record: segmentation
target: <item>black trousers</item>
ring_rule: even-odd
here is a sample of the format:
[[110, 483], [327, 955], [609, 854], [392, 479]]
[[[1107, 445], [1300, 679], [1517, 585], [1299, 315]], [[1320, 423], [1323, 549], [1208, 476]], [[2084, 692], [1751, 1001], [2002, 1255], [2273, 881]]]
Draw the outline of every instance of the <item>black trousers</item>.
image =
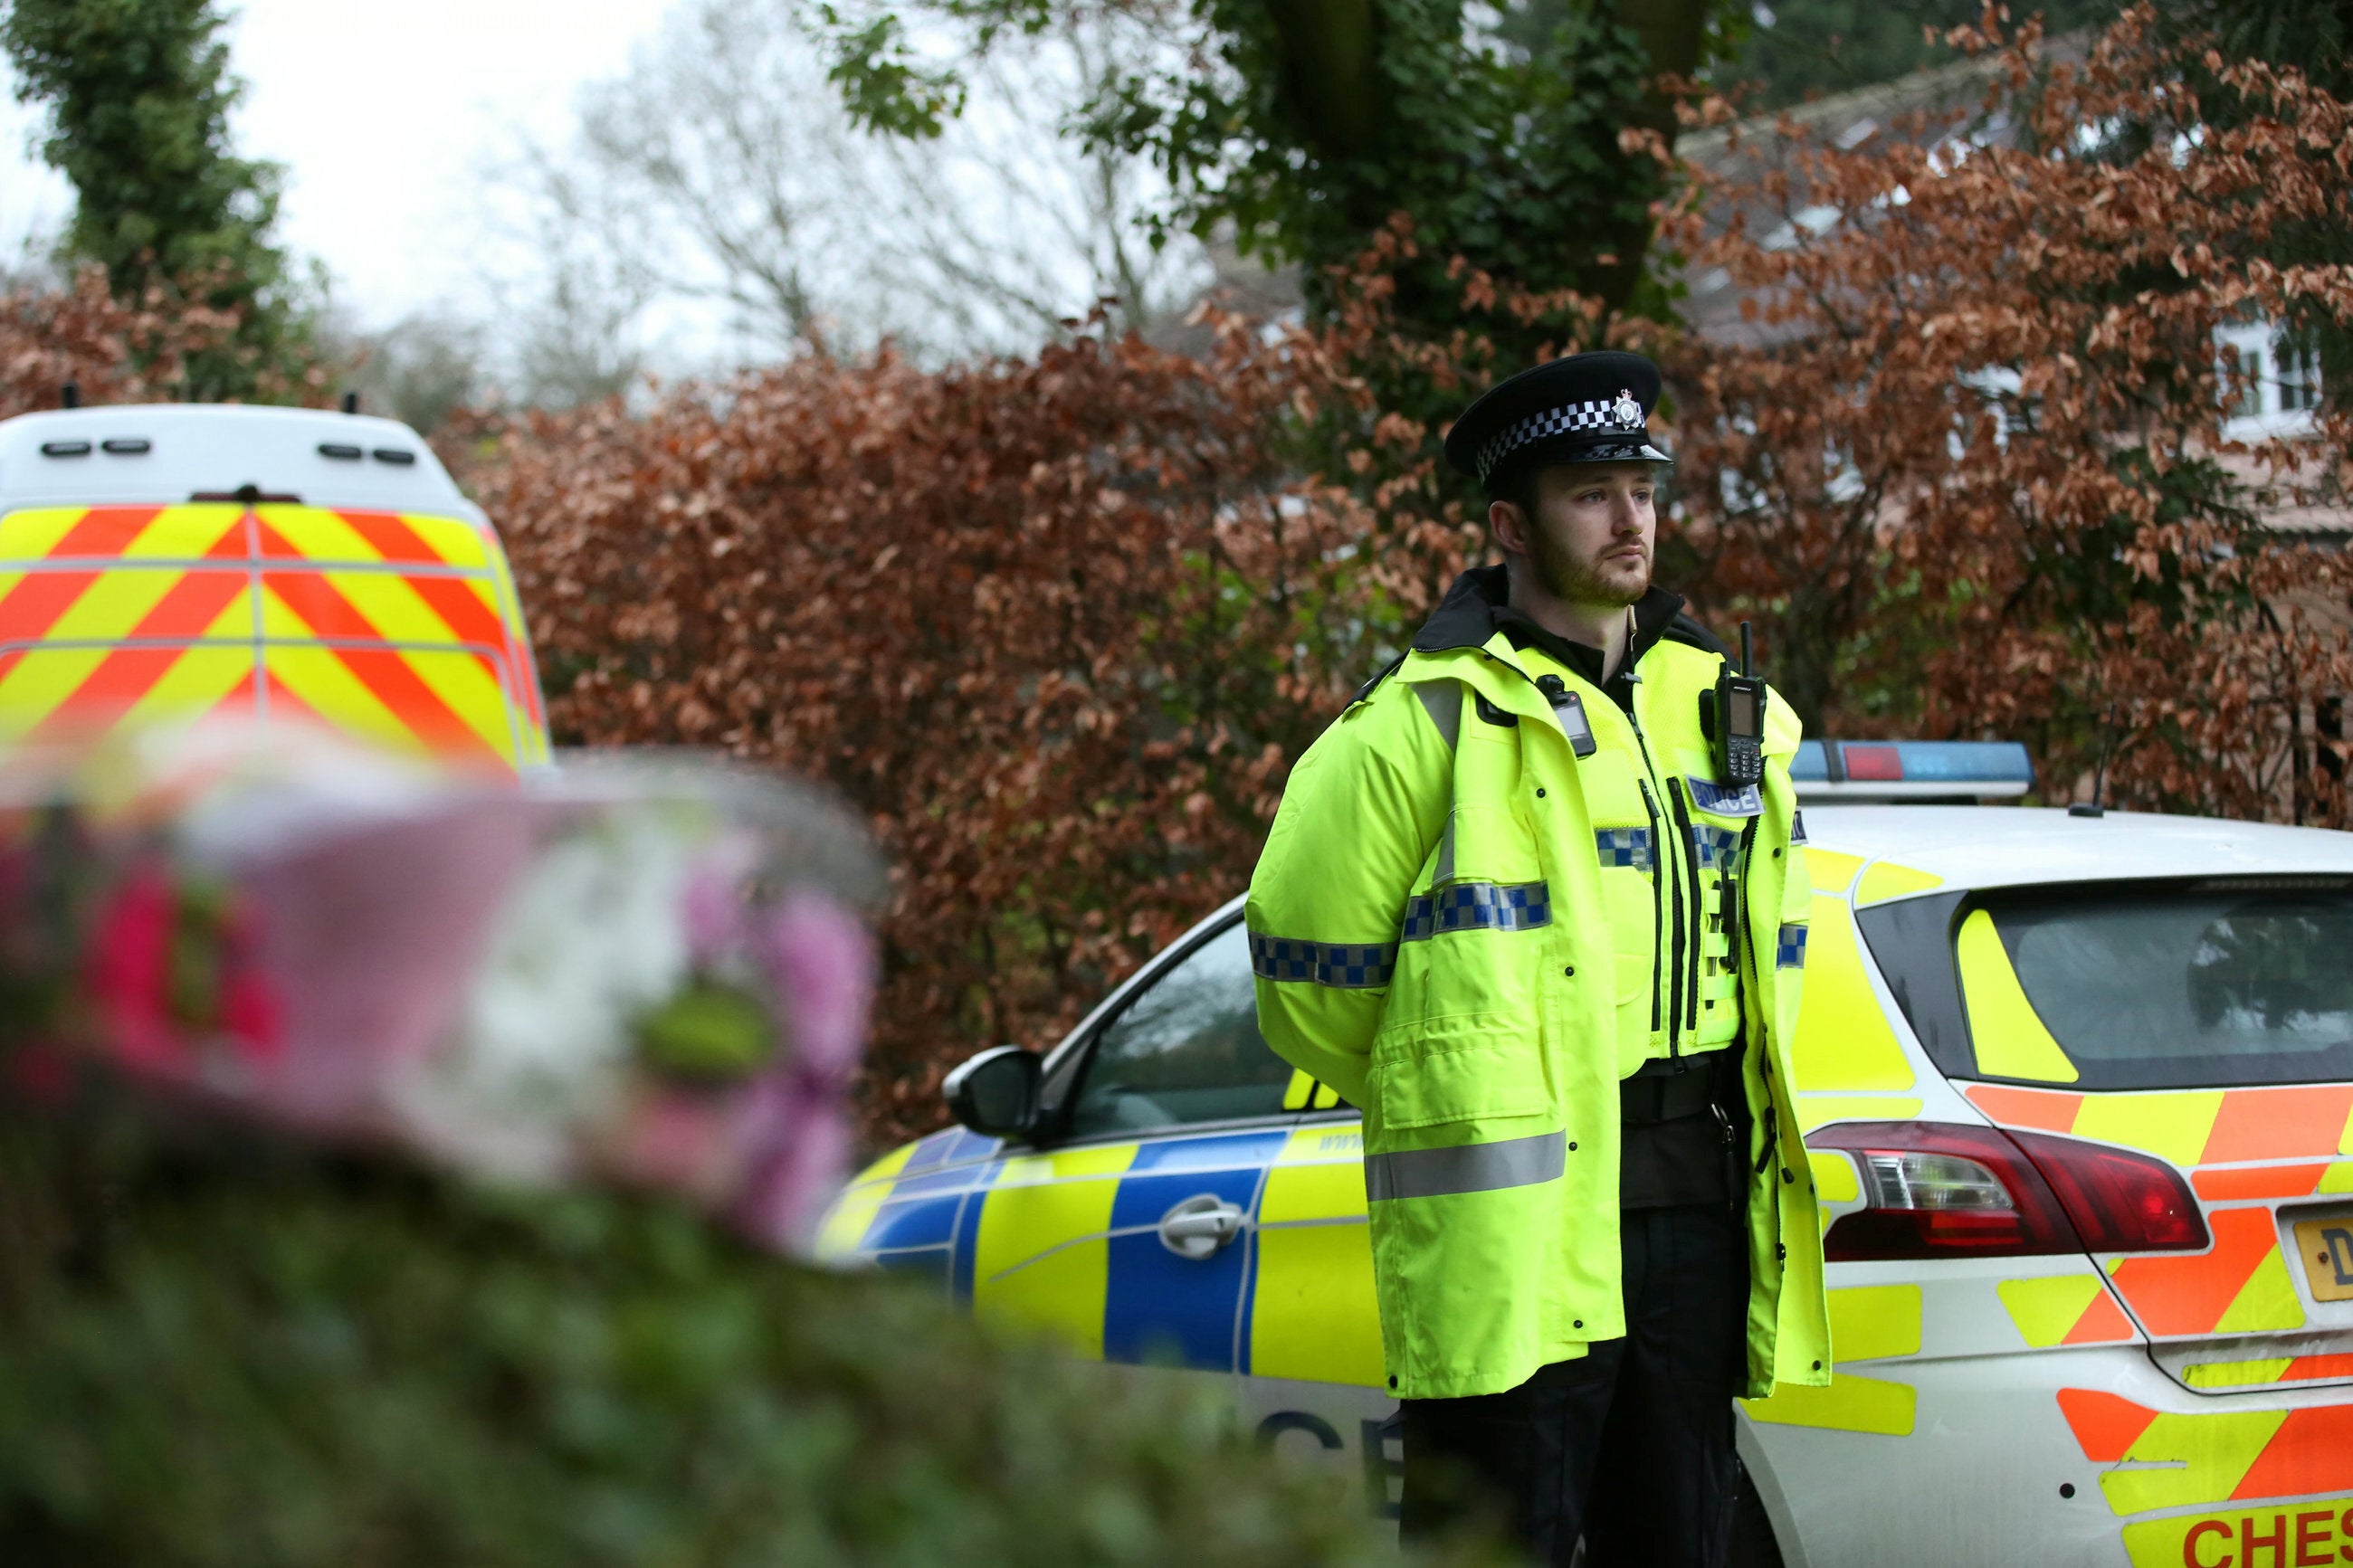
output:
[[1628, 1210], [1621, 1215], [1626, 1337], [1594, 1343], [1581, 1359], [1546, 1365], [1517, 1388], [1492, 1395], [1403, 1402], [1403, 1533], [1408, 1540], [1429, 1539], [1475, 1515], [1499, 1516], [1535, 1563], [1566, 1567], [1582, 1534], [1588, 1567], [1719, 1568], [1728, 1552], [1737, 1476], [1733, 1397], [1743, 1366], [1748, 1275], [1745, 1239], [1738, 1223], [1721, 1204]]

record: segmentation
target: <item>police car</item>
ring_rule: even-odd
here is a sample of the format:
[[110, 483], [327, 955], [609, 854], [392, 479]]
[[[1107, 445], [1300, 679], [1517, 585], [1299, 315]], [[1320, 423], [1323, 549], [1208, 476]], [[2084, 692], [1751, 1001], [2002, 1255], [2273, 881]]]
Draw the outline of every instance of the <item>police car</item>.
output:
[[[2353, 834], [2233, 822], [1971, 805], [1858, 804], [2021, 795], [2031, 784], [2022, 747], [1950, 743], [1808, 742], [1796, 762], [1814, 898], [1794, 1070], [1825, 1230], [1836, 1379], [1741, 1405], [1739, 1445], [1749, 1479], [1739, 1552], [1751, 1564], [2125, 1563], [2254, 1568], [2353, 1562]], [[1356, 1113], [1272, 1056], [1257, 1032], [1240, 899], [1142, 968], [1045, 1058], [1007, 1047], [975, 1057], [948, 1083], [960, 1125], [897, 1150], [858, 1176], [828, 1217], [827, 1253], [923, 1276], [980, 1316], [1109, 1362], [1168, 1363], [1222, 1380], [1264, 1444], [1345, 1466], [1375, 1510], [1395, 1514], [1400, 1457], [1376, 1321]]]
[[227, 405], [144, 405], [64, 408], [0, 420], [0, 746], [225, 715], [250, 723], [322, 725], [383, 746], [495, 773], [535, 773], [550, 763], [545, 712], [514, 586], [496, 534], [415, 431], [394, 420], [319, 410]]

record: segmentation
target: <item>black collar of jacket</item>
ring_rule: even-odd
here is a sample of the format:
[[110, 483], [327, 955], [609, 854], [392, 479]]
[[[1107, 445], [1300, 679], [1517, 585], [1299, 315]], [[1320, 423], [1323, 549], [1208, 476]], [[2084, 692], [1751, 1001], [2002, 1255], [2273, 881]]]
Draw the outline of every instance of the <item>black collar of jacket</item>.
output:
[[[1416, 651], [1430, 653], [1484, 646], [1500, 630], [1517, 647], [1534, 646], [1599, 686], [1602, 651], [1549, 632], [1508, 605], [1507, 569], [1500, 563], [1463, 572], [1415, 637], [1412, 646]], [[1726, 647], [1684, 612], [1685, 599], [1654, 585], [1634, 605], [1634, 632], [1620, 668], [1631, 668], [1659, 641], [1672, 640], [1726, 658]]]

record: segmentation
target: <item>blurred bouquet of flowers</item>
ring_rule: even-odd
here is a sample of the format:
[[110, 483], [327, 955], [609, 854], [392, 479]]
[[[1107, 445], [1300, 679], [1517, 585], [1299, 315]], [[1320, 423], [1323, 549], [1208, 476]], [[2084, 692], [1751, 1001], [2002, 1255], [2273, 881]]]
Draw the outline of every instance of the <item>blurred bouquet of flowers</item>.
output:
[[263, 1124], [312, 1139], [387, 1148], [463, 1172], [533, 1184], [609, 1182], [678, 1193], [775, 1248], [797, 1252], [839, 1179], [851, 1143], [844, 1103], [863, 1037], [875, 958], [863, 916], [881, 884], [858, 827], [818, 798], [771, 780], [691, 760], [583, 764], [519, 787], [450, 778], [319, 736], [203, 731], [13, 754], [0, 772], [0, 1092], [47, 1105], [127, 1090], [193, 1126]]

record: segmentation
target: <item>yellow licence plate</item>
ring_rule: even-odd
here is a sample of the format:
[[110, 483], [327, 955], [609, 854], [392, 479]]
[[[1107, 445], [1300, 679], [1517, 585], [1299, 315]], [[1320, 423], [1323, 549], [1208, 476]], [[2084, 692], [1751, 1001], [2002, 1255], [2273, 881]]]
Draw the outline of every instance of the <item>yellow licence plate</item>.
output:
[[2294, 1231], [2314, 1298], [2318, 1300], [2353, 1300], [2353, 1215], [2295, 1222]]

